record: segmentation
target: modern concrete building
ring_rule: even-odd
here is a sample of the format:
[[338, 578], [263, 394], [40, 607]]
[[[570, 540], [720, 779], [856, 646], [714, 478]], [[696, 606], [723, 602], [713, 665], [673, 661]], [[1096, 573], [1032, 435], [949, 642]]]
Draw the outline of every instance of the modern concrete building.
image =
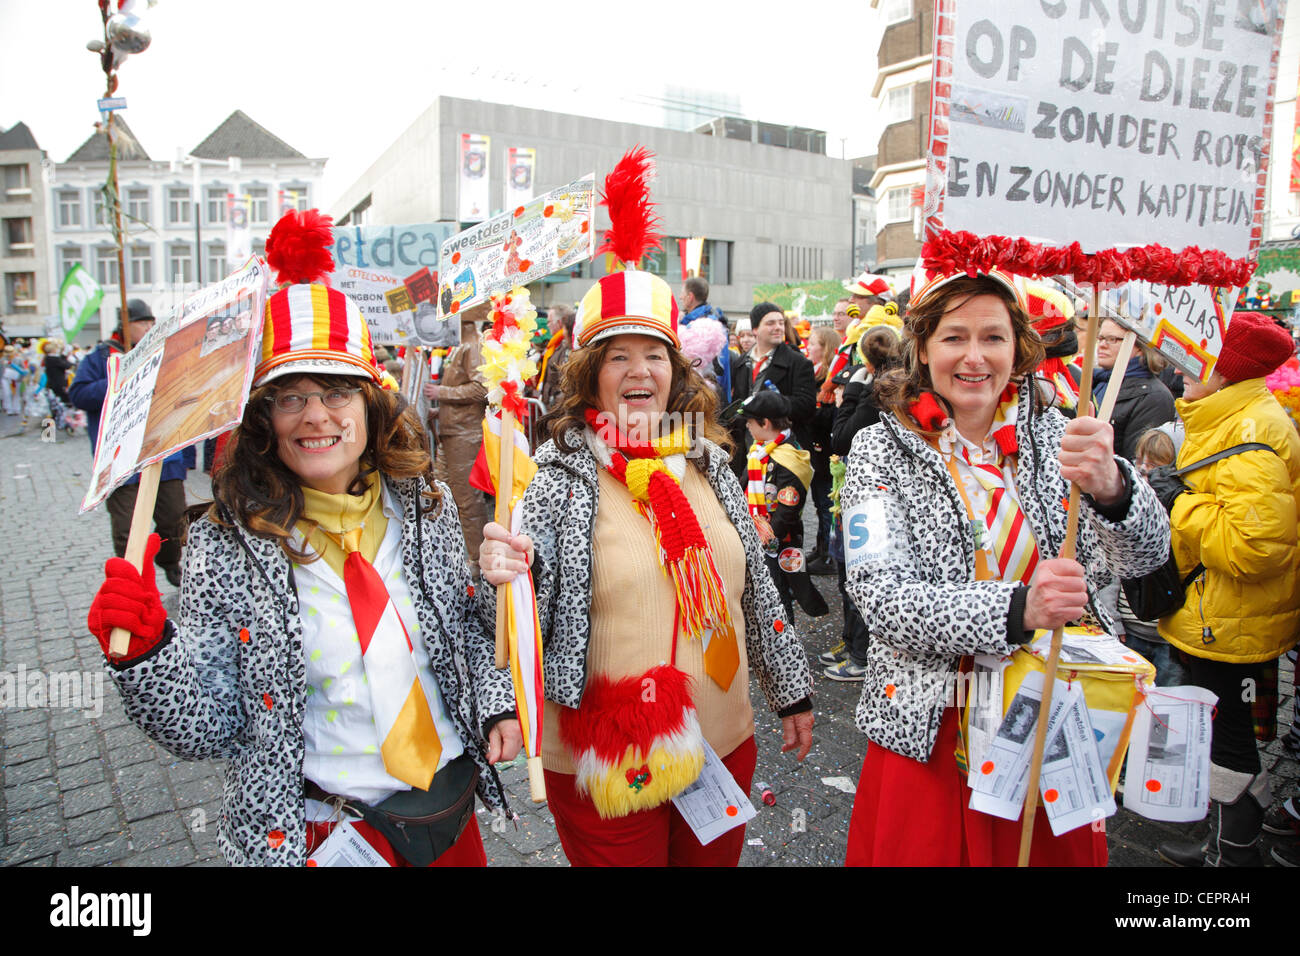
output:
[[[222, 277], [241, 265], [240, 243], [260, 254], [270, 228], [285, 208], [311, 208], [316, 202], [325, 160], [306, 157], [240, 111], [235, 111], [189, 153], [155, 159], [139, 144], [120, 115], [113, 121], [119, 137], [119, 193], [127, 241], [125, 259], [127, 296], [144, 298], [158, 314], [198, 287]], [[50, 186], [51, 266], [47, 271], [55, 289], [72, 264], [81, 263], [105, 289], [98, 328], [88, 328], [89, 341], [112, 332], [121, 300], [116, 253], [103, 192], [108, 166], [108, 142], [99, 130], [53, 170]], [[247, 230], [235, 234], [234, 224], [247, 221]]]
[[[667, 241], [663, 253], [647, 259], [644, 266], [662, 275], [677, 289], [682, 281], [677, 237], [706, 237], [702, 273], [711, 285], [710, 302], [732, 314], [749, 312], [754, 284], [839, 279], [850, 275], [854, 225], [852, 162], [824, 156], [824, 133], [792, 127], [772, 127], [771, 146], [760, 135], [770, 124], [754, 123], [743, 138], [666, 129], [441, 96], [343, 193], [330, 210], [339, 222], [393, 224], [456, 220], [462, 132], [490, 137], [487, 165], [491, 209], [502, 209], [505, 173], [504, 152], [511, 147], [531, 147], [537, 151], [534, 191], [537, 195], [594, 171], [599, 183], [628, 148], [641, 143], [655, 152], [657, 173], [652, 190]], [[533, 294], [538, 305], [577, 301], [603, 269], [602, 256], [567, 275], [554, 276]], [[609, 226], [603, 208], [597, 215], [598, 231]]]
[[0, 294], [0, 322], [7, 335], [38, 336], [44, 334], [44, 319], [51, 309], [44, 175], [45, 154], [26, 125], [20, 122], [0, 134], [0, 167], [3, 189], [0, 195], [0, 268], [3, 284]]
[[875, 169], [870, 184], [876, 200], [877, 241], [875, 270], [891, 274], [909, 272], [921, 251], [920, 201], [924, 191], [929, 118], [934, 5], [926, 0], [871, 0], [872, 7], [878, 9], [885, 24], [877, 58], [878, 70], [872, 93], [885, 125], [878, 144]]

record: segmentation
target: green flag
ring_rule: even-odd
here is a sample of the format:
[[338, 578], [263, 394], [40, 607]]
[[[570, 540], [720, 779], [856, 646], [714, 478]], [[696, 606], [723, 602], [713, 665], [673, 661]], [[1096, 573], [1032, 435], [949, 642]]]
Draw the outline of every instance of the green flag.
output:
[[59, 296], [60, 315], [62, 327], [67, 339], [71, 341], [82, 328], [90, 316], [96, 313], [103, 296], [103, 291], [95, 279], [78, 263], [71, 268], [62, 283]]

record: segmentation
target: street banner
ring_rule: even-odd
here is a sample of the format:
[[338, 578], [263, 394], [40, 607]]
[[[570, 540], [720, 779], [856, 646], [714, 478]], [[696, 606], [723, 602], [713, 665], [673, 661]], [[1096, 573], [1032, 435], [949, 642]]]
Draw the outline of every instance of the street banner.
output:
[[259, 346], [268, 275], [267, 265], [259, 258], [253, 258], [239, 271], [189, 297], [157, 321], [153, 329], [128, 352], [113, 354], [108, 365], [108, 384], [89, 487], [80, 508], [83, 513], [98, 504], [131, 475], [185, 447], [222, 433], [240, 422], [247, 399]]
[[1072, 274], [1081, 281], [1139, 278], [1176, 284], [1244, 285], [1260, 241], [1284, 0], [1231, 3], [1131, 3], [1004, 0], [995, 11], [973, 0], [937, 0], [930, 143], [925, 205], [928, 258], [968, 267], [974, 257], [998, 258], [1003, 268], [1022, 274]]
[[103, 296], [103, 291], [97, 282], [82, 265], [76, 264], [69, 270], [60, 287], [59, 298], [60, 324], [66, 339], [70, 341], [78, 334], [90, 316], [97, 313]]
[[692, 276], [699, 276], [701, 266], [704, 243], [704, 237], [695, 237], [678, 239], [679, 251], [679, 257], [681, 261], [682, 281]]
[[1173, 286], [1138, 281], [1102, 291], [1102, 318], [1109, 317], [1108, 313], [1120, 316], [1121, 324], [1133, 330], [1140, 339], [1158, 351], [1176, 366], [1203, 381], [1208, 379], [1216, 363], [1238, 291], [1234, 288], [1217, 289], [1201, 285]]
[[459, 342], [459, 323], [441, 321], [436, 307], [440, 247], [458, 228], [454, 223], [440, 222], [404, 225], [334, 226], [332, 250], [336, 264], [328, 282], [354, 300], [367, 320], [373, 344], [436, 347], [452, 347]]
[[494, 293], [503, 293], [590, 258], [594, 251], [594, 172], [462, 232], [442, 243], [440, 259], [442, 265], [438, 306], [440, 316], [451, 315], [487, 299]]
[[489, 178], [490, 136], [480, 134], [462, 133], [460, 147], [458, 218], [461, 222], [479, 222], [488, 218], [490, 206]]
[[536, 172], [536, 149], [527, 147], [510, 147], [507, 152], [504, 209], [512, 209], [532, 199]]
[[251, 254], [251, 244], [252, 240], [249, 213], [249, 196], [227, 193], [227, 222], [226, 253], [228, 262], [238, 262], [246, 260]]

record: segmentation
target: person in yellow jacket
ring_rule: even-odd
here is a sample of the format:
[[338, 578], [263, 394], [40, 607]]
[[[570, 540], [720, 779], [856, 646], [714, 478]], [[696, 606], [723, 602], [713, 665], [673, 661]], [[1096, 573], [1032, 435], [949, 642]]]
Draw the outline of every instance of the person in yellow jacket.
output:
[[1159, 621], [1160, 636], [1187, 655], [1188, 681], [1218, 694], [1211, 750], [1211, 832], [1207, 842], [1161, 845], [1157, 850], [1165, 861], [1181, 865], [1259, 865], [1257, 842], [1271, 792], [1255, 744], [1249, 689], [1259, 687], [1260, 664], [1275, 659], [1296, 644], [1300, 610], [1300, 434], [1265, 385], [1264, 377], [1285, 362], [1295, 351], [1290, 335], [1266, 316], [1239, 312], [1230, 322], [1214, 373], [1206, 384], [1185, 375], [1185, 396], [1175, 403], [1187, 433], [1176, 463], [1180, 468], [1246, 442], [1269, 446], [1233, 454], [1156, 490], [1171, 512], [1172, 548], [1182, 577], [1203, 568], [1189, 586], [1184, 607]]

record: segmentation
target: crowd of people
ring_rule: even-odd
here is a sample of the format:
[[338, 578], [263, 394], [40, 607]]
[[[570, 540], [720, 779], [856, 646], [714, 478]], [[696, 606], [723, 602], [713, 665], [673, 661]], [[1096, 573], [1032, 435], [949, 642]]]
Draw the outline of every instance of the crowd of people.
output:
[[[1115, 635], [1155, 665], [1158, 684], [1190, 683], [1216, 691], [1208, 837], [1160, 850], [1179, 865], [1258, 864], [1260, 830], [1300, 837], [1296, 800], [1276, 805], [1254, 743], [1277, 719], [1233, 690], [1244, 678], [1266, 687], [1300, 627], [1300, 433], [1263, 380], [1296, 353], [1290, 333], [1263, 315], [1235, 315], [1209, 382], [1173, 374], [1146, 348], [1117, 370], [1123, 326], [1102, 321], [1092, 395], [1080, 394], [1084, 305], [1048, 281], [1030, 282], [999, 272], [853, 277], [828, 318], [803, 335], [780, 305], [763, 301], [735, 321], [709, 302], [708, 282], [693, 276], [675, 294], [659, 276], [629, 268], [602, 277], [575, 306], [555, 305], [536, 344], [529, 425], [539, 444], [516, 532], [488, 520], [488, 500], [469, 481], [487, 403], [474, 311], [423, 393], [432, 410], [424, 421], [390, 388], [355, 303], [290, 267], [301, 213], [290, 213], [267, 241], [270, 264], [315, 294], [292, 296], [293, 336], [267, 328], [248, 406], [213, 475], [213, 502], [187, 536], [160, 518], [149, 556], [182, 581], [179, 612], [164, 612], [152, 571], [111, 559], [89, 623], [106, 650], [112, 627], [130, 630], [131, 649], [108, 663], [134, 721], [178, 755], [229, 759], [220, 845], [232, 863], [322, 864], [360, 838], [392, 865], [483, 864], [472, 799], [505, 808], [495, 764], [518, 753], [521, 739], [510, 679], [491, 665], [496, 586], [531, 572], [545, 649], [542, 753], [549, 806], [568, 860], [577, 865], [736, 865], [745, 828], [702, 845], [672, 801], [714, 760], [748, 793], [758, 757], [750, 676], [783, 726], [783, 748], [802, 760], [813, 743], [813, 660], [827, 680], [862, 684], [857, 716], [866, 751], [849, 828], [848, 865], [1014, 864], [1022, 826], [969, 808], [963, 715], [946, 690], [978, 655], [1010, 656], [1041, 631], [1079, 623]], [[1032, 864], [1105, 865], [1105, 829], [1086, 826], [1057, 837], [1036, 817]], [[1139, 618], [1124, 586], [1172, 562], [1187, 597], [1159, 619]], [[843, 607], [843, 629], [834, 647], [804, 647], [799, 619], [826, 614], [829, 595]], [[95, 353], [78, 370], [70, 401], [92, 413]], [[1081, 493], [1076, 556], [1062, 558], [1071, 485]], [[870, 546], [845, 535], [848, 516], [870, 517]], [[1091, 415], [1119, 373], [1118, 401], [1105, 421]], [[1295, 847], [1273, 853], [1294, 866]]]
[[72, 408], [68, 393], [73, 374], [90, 350], [69, 345], [59, 338], [19, 339], [8, 341], [0, 335], [0, 403], [7, 426], [17, 425], [23, 427], [34, 421], [45, 427], [47, 423], [57, 430], [73, 435], [78, 427], [85, 427], [85, 418]]

